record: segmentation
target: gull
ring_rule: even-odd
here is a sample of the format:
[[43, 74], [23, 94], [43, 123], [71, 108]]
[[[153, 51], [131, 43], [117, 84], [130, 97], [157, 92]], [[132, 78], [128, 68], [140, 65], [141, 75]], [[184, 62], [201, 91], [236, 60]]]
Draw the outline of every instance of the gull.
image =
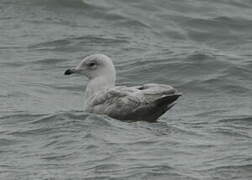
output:
[[129, 87], [125, 86], [115, 86], [116, 76], [116, 71], [112, 61], [109, 57], [103, 54], [95, 54], [85, 57], [75, 68], [67, 69], [64, 74], [66, 75], [77, 74], [81, 74], [86, 76], [89, 80], [86, 88], [85, 97], [85, 111], [92, 113], [100, 114], [104, 114], [113, 118], [121, 120], [130, 120], [137, 121], [141, 120], [151, 122], [155, 122], [158, 118], [175, 105], [175, 102], [181, 95], [176, 89], [169, 85], [152, 83]]

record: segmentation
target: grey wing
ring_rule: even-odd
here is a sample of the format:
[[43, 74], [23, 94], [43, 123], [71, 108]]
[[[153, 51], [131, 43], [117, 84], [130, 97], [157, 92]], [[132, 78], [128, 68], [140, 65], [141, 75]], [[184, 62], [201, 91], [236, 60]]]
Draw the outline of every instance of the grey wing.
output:
[[143, 95], [146, 101], [150, 103], [154, 101], [167, 95], [170, 95], [177, 94], [177, 90], [171, 86], [163, 84], [156, 84], [152, 83], [150, 84], [145, 84], [141, 86], [135, 86], [135, 88], [139, 89]]
[[142, 104], [139, 106], [133, 111], [126, 116], [125, 119], [132, 120], [142, 120], [151, 122], [155, 122], [158, 118], [168, 110], [174, 106], [175, 105], [174, 101], [175, 102], [181, 94], [174, 94], [170, 95], [167, 95], [156, 100], [150, 103]]
[[135, 95], [134, 94], [134, 90], [131, 88], [126, 87], [122, 86], [118, 86], [118, 87], [113, 88], [106, 91], [102, 92], [90, 101], [90, 102], [86, 110], [89, 112], [101, 114], [105, 114], [118, 119], [125, 119], [122, 117], [124, 117], [130, 112], [137, 108], [141, 102], [141, 100]]
[[105, 92], [96, 97], [89, 109], [89, 111], [94, 113], [105, 114], [114, 118], [124, 120], [138, 120], [155, 121], [158, 117], [164, 113], [174, 105], [174, 101], [180, 96], [174, 88], [170, 86], [161, 84], [144, 84], [146, 85], [131, 87], [126, 87], [122, 86], [116, 87]]
[[164, 113], [175, 105], [175, 101], [181, 96], [181, 94], [177, 92], [177, 90], [171, 86], [162, 84], [145, 84], [141, 86], [136, 86], [136, 88], [140, 90], [144, 100], [139, 104], [140, 105], [130, 112], [126, 118], [126, 119], [143, 120], [153, 122], [157, 120]]

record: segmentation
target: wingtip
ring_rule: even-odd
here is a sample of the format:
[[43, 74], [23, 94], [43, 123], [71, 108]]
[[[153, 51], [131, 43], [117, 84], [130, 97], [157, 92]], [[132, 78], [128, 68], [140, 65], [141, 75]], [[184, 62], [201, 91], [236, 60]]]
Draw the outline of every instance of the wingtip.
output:
[[175, 102], [182, 94], [180, 93], [175, 93], [177, 94], [168, 95], [157, 100], [156, 101], [157, 104], [171, 104]]
[[183, 95], [184, 94], [180, 92], [175, 94], [173, 94], [179, 97]]

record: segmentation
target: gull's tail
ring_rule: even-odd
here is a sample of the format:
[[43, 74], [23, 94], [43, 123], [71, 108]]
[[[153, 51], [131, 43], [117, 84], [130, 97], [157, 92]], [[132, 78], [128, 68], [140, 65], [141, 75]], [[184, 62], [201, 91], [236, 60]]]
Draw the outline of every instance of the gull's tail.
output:
[[160, 110], [163, 109], [163, 111], [167, 111], [168, 110], [175, 105], [175, 101], [183, 94], [171, 94], [173, 95], [168, 95], [158, 99], [154, 101], [155, 106], [161, 108]]
[[152, 102], [141, 106], [136, 109], [135, 110], [135, 111], [127, 115], [128, 116], [124, 118], [126, 119], [129, 119], [142, 120], [150, 122], [155, 122], [158, 118], [159, 117], [175, 105], [175, 101], [182, 95], [180, 94], [170, 94], [172, 95], [167, 95], [160, 98]]

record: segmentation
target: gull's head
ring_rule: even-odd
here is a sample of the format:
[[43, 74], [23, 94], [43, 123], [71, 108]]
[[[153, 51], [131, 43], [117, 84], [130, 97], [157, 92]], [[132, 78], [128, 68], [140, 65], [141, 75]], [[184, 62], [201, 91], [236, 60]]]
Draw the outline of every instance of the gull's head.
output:
[[108, 78], [114, 81], [115, 81], [115, 69], [112, 61], [108, 56], [101, 54], [95, 54], [86, 57], [74, 68], [68, 69], [65, 71], [65, 75], [69, 75], [74, 73], [79, 74], [83, 74], [89, 78], [91, 80], [99, 77], [103, 78], [108, 79]]

